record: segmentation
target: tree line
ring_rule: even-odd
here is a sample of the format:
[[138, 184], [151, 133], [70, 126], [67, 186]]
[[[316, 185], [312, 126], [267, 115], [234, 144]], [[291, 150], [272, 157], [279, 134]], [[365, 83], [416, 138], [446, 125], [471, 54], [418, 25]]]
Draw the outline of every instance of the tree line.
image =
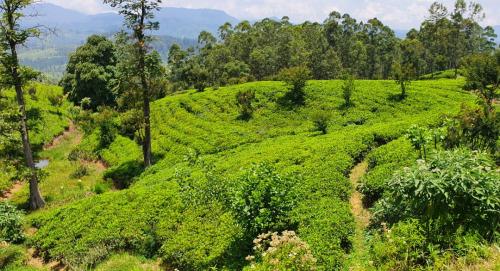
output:
[[292, 24], [287, 16], [278, 21], [267, 19], [252, 24], [245, 20], [234, 27], [229, 22], [219, 28], [218, 38], [207, 32], [200, 33], [197, 47], [184, 50], [178, 46], [171, 46], [167, 63], [171, 71], [170, 78], [177, 89], [192, 87], [202, 90], [209, 86], [218, 86], [256, 80], [274, 80], [282, 69], [298, 66], [303, 66], [310, 70], [312, 79], [336, 79], [348, 74], [360, 79], [386, 79], [400, 77], [416, 79], [425, 74], [454, 68], [457, 74], [462, 60], [468, 55], [494, 52], [496, 45], [495, 40], [496, 36], [492, 27], [480, 27], [484, 15], [481, 5], [463, 0], [457, 0], [453, 10], [448, 10], [444, 5], [437, 2], [431, 5], [428, 16], [418, 29], [411, 29], [404, 40], [397, 38], [393, 30], [376, 18], [371, 19], [366, 22], [358, 21], [349, 15], [333, 11], [323, 23], [306, 22], [301, 24]]

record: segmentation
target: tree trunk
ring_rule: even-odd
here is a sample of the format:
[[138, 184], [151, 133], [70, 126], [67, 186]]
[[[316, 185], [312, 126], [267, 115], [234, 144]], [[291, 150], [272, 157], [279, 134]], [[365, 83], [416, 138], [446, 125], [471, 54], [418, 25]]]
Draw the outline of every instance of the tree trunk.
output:
[[143, 0], [141, 3], [141, 15], [140, 20], [139, 27], [136, 31], [136, 37], [138, 41], [139, 59], [139, 69], [143, 94], [143, 104], [144, 126], [145, 137], [144, 138], [143, 147], [144, 165], [146, 168], [151, 166], [152, 164], [151, 158], [152, 154], [151, 147], [151, 135], [150, 112], [150, 93], [146, 75], [145, 59], [147, 54], [146, 43], [144, 34], [146, 14], [145, 4]]
[[21, 79], [18, 71], [19, 63], [15, 43], [10, 41], [10, 46], [13, 63], [11, 73], [14, 83], [19, 111], [21, 115], [21, 132], [23, 148], [26, 164], [30, 171], [29, 185], [30, 193], [29, 205], [32, 210], [43, 208], [45, 204], [38, 187], [38, 175], [37, 177], [29, 136], [29, 130], [27, 124], [26, 108], [24, 98]]
[[150, 113], [150, 106], [149, 91], [147, 81], [144, 74], [143, 72], [141, 75], [141, 82], [143, 89], [143, 103], [144, 123], [145, 135], [143, 145], [144, 164], [146, 168], [152, 165], [151, 158], [151, 136]]

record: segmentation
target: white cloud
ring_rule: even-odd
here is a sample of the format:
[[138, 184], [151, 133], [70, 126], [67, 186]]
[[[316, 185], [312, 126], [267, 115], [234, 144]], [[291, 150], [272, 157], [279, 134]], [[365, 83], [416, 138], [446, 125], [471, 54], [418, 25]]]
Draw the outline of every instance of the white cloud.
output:
[[[166, 0], [163, 5], [167, 6], [193, 8], [207, 8], [224, 10], [231, 15], [241, 19], [258, 19], [266, 17], [281, 17], [286, 15], [296, 22], [308, 20], [313, 21], [323, 21], [331, 11], [336, 10], [342, 13], [348, 13], [357, 18], [365, 21], [371, 18], [376, 17], [394, 28], [406, 28], [418, 26], [427, 14], [427, 9], [434, 0], [316, 0]], [[107, 6], [103, 5], [101, 0], [43, 0], [51, 3], [88, 13], [97, 13], [111, 10]], [[485, 24], [491, 24], [500, 25], [500, 7], [499, 0], [475, 0], [484, 6], [486, 16]], [[451, 8], [455, 0], [440, 0]]]

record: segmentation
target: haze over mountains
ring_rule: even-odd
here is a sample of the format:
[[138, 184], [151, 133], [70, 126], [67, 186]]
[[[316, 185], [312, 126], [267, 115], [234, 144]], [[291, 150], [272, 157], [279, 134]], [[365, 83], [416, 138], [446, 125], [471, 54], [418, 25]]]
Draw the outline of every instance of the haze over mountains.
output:
[[[111, 36], [122, 28], [123, 18], [117, 13], [105, 13], [93, 15], [89, 15], [55, 5], [43, 3], [36, 5], [28, 11], [28, 14], [37, 14], [37, 17], [26, 17], [25, 25], [42, 25], [56, 32], [48, 31], [40, 39], [32, 40], [27, 49], [22, 51], [21, 56], [23, 63], [56, 77], [60, 76], [64, 70], [69, 54], [85, 41], [88, 36], [94, 34], [101, 34], [107, 36]], [[165, 58], [168, 49], [173, 43], [177, 43], [184, 47], [195, 45], [198, 34], [204, 30], [215, 34], [219, 26], [227, 22], [235, 24], [240, 21], [220, 10], [173, 8], [162, 8], [158, 13], [156, 18], [161, 24], [160, 30], [155, 32], [159, 39], [155, 44]]]
[[[91, 15], [46, 3], [41, 3], [31, 7], [27, 14], [35, 14], [39, 16], [26, 18], [26, 25], [40, 24], [56, 31], [45, 34], [40, 39], [31, 41], [27, 49], [22, 50], [21, 57], [23, 64], [31, 66], [55, 78], [61, 77], [68, 59], [68, 55], [84, 42], [89, 35], [96, 34], [111, 36], [122, 28], [123, 17], [116, 13], [104, 13]], [[155, 46], [165, 59], [169, 48], [173, 43], [177, 43], [184, 47], [195, 46], [198, 35], [201, 31], [207, 31], [216, 34], [219, 27], [226, 22], [237, 24], [240, 20], [223, 11], [210, 9], [194, 9], [166, 7], [161, 9], [157, 14], [156, 18], [160, 23], [160, 29], [154, 33], [159, 36]], [[395, 30], [397, 37], [405, 37], [407, 29]], [[500, 34], [500, 26], [495, 26], [495, 32]]]

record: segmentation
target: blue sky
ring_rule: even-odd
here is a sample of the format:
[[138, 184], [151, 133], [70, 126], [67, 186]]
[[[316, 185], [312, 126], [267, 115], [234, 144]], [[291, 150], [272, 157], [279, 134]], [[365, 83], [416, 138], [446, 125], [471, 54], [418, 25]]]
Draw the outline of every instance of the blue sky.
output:
[[[306, 20], [315, 21], [323, 21], [332, 10], [337, 10], [343, 13], [348, 13], [356, 18], [364, 20], [375, 17], [379, 18], [385, 23], [395, 28], [409, 28], [418, 26], [427, 14], [427, 10], [434, 0], [169, 0], [164, 2], [165, 6], [193, 8], [208, 8], [224, 10], [231, 15], [241, 19], [258, 19], [268, 17], [280, 17], [287, 15], [295, 22], [301, 22]], [[99, 0], [45, 0], [43, 1], [88, 13], [98, 13], [110, 10]], [[475, 0], [483, 5], [486, 16], [483, 25], [500, 25], [500, 0]], [[455, 0], [440, 0], [451, 8]]]

